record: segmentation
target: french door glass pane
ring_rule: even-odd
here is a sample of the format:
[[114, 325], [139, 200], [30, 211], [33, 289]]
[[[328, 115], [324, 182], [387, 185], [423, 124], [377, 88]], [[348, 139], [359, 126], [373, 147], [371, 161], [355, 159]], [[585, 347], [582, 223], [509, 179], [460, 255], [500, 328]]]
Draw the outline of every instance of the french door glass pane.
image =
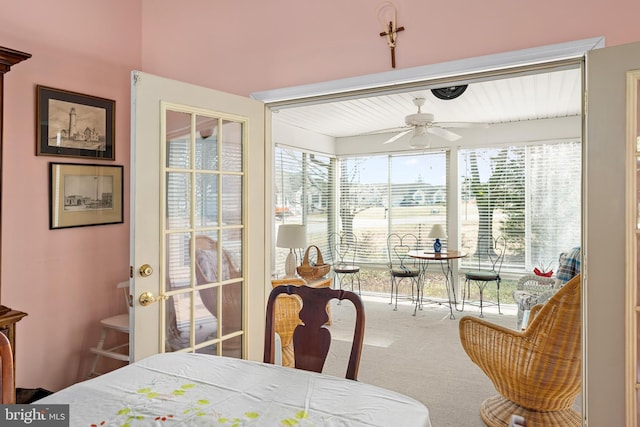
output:
[[190, 222], [191, 208], [191, 174], [180, 172], [170, 172], [166, 175], [167, 221], [167, 229], [182, 229], [189, 226]]
[[241, 229], [227, 229], [222, 231], [222, 245], [223, 253], [225, 258], [223, 264], [227, 266], [227, 268], [223, 269], [221, 275], [223, 281], [234, 279], [236, 279], [242, 276], [242, 268], [243, 264], [242, 259], [242, 245], [243, 233]]
[[242, 148], [243, 126], [240, 122], [223, 121], [222, 130], [222, 169], [225, 171], [234, 172], [238, 172], [242, 171], [242, 158], [243, 152]]
[[233, 283], [221, 286], [222, 300], [222, 310], [221, 314], [222, 322], [222, 334], [225, 335], [240, 331], [242, 328], [242, 316], [240, 303], [242, 298], [242, 282]]
[[196, 138], [196, 146], [195, 167], [196, 169], [213, 171], [218, 169], [218, 119], [213, 117], [207, 117], [198, 115], [196, 118], [196, 127], [197, 131]]
[[191, 115], [183, 112], [167, 111], [166, 118], [166, 150], [168, 154], [166, 157], [166, 166], [170, 168], [187, 168], [191, 161], [191, 147], [189, 143], [191, 124]]
[[167, 110], [167, 123], [172, 122], [171, 131], [167, 130], [166, 170], [165, 175], [166, 205], [165, 220], [167, 276], [165, 289], [170, 294], [164, 305], [165, 323], [165, 347], [167, 351], [185, 350], [242, 357], [243, 328], [242, 317], [243, 280], [241, 276], [243, 247], [243, 204], [244, 178], [242, 154], [243, 150], [243, 124], [207, 115]]
[[208, 174], [196, 173], [196, 204], [195, 208], [196, 210], [195, 219], [197, 227], [208, 227], [218, 225], [218, 182], [219, 176], [216, 174]]
[[236, 175], [222, 175], [222, 223], [229, 225], [240, 225], [243, 217], [242, 202], [243, 181], [242, 176]]
[[191, 274], [190, 267], [191, 263], [190, 240], [190, 233], [181, 232], [171, 233], [166, 235], [166, 249], [167, 253], [166, 260], [167, 279], [165, 282], [165, 288], [164, 293], [184, 288], [189, 287]]

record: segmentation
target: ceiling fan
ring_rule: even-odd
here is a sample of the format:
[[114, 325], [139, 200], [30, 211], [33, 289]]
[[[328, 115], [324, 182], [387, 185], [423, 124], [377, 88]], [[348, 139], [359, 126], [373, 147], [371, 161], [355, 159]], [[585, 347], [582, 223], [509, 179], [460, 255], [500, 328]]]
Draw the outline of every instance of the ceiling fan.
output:
[[454, 127], [473, 127], [475, 126], [488, 127], [488, 125], [483, 123], [459, 122], [436, 122], [433, 114], [429, 113], [423, 113], [421, 109], [425, 102], [425, 98], [418, 97], [413, 99], [413, 103], [418, 109], [417, 113], [405, 116], [405, 126], [399, 129], [401, 131], [384, 142], [383, 144], [391, 143], [412, 132], [410, 143], [410, 148], [425, 148], [429, 147], [428, 136], [429, 133], [440, 137], [448, 141], [456, 141], [462, 137], [458, 134], [446, 129]]

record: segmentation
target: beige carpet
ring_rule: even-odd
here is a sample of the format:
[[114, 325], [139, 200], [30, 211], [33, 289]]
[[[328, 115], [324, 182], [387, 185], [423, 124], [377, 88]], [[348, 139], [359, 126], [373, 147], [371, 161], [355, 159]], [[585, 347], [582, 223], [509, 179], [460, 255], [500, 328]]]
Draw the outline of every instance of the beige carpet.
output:
[[[472, 363], [460, 345], [457, 320], [464, 315], [478, 316], [477, 308], [465, 305], [465, 312], [454, 312], [456, 319], [450, 321], [448, 305], [427, 304], [414, 318], [412, 304], [408, 301], [399, 304], [398, 311], [393, 311], [386, 297], [382, 298], [363, 296], [366, 320], [365, 335], [358, 380], [400, 392], [424, 403], [429, 408], [431, 421], [434, 427], [480, 427], [484, 425], [479, 415], [479, 407], [482, 401], [496, 393], [492, 384], [477, 366]], [[332, 304], [333, 323], [330, 330], [334, 339], [324, 372], [344, 377], [349, 352], [354, 318], [353, 306], [348, 301], [340, 305]], [[516, 325], [514, 306], [507, 306], [502, 309], [504, 315], [498, 315], [496, 307], [484, 308], [485, 319], [513, 329]]]

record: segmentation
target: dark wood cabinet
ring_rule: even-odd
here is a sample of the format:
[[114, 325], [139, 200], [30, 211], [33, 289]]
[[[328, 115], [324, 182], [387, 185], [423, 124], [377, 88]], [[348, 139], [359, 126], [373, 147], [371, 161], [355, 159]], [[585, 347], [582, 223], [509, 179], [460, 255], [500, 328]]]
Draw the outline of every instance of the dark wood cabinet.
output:
[[[3, 136], [4, 88], [4, 75], [10, 71], [12, 66], [31, 57], [30, 54], [7, 48], [0, 46], [0, 241], [1, 243], [2, 231], [2, 182], [3, 170], [2, 166], [3, 156]], [[2, 304], [1, 293], [2, 286], [0, 282], [0, 315], [7, 313], [10, 309]], [[1, 270], [2, 248], [0, 244], [0, 268]]]
[[23, 317], [27, 316], [27, 313], [15, 310], [10, 310], [4, 314], [0, 315], [0, 332], [4, 333], [9, 339], [13, 351], [14, 361], [14, 379], [15, 377], [15, 370], [16, 362], [15, 364], [16, 346], [16, 325]]
[[[30, 58], [30, 54], [7, 48], [0, 46], [0, 242], [2, 234], [2, 207], [1, 203], [2, 197], [2, 178], [3, 172], [2, 163], [3, 155], [2, 157], [3, 147], [2, 141], [3, 129], [3, 120], [4, 104], [3, 100], [4, 94], [4, 75], [9, 72], [12, 66], [18, 63]], [[11, 309], [1, 304], [1, 291], [2, 287], [0, 282], [0, 331], [8, 336], [13, 351], [14, 363], [14, 379], [15, 375], [16, 333], [16, 323], [28, 314], [26, 313]], [[2, 265], [1, 261], [2, 251], [0, 245], [0, 270]]]

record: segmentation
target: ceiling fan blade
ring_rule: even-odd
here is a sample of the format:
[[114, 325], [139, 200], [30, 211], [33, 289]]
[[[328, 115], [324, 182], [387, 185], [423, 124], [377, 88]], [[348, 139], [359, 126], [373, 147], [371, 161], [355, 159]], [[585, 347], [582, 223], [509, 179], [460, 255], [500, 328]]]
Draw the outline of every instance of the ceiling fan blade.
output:
[[490, 124], [479, 122], [437, 122], [432, 125], [444, 128], [469, 128], [473, 127], [484, 128], [488, 128]]
[[386, 144], [391, 143], [397, 140], [408, 133], [412, 131], [414, 129], [411, 129], [404, 131], [397, 134], [393, 136], [384, 142], [383, 145]]
[[455, 133], [445, 129], [438, 127], [428, 127], [427, 130], [428, 132], [440, 137], [446, 140], [451, 141], [455, 141], [461, 138], [461, 136]]
[[376, 135], [397, 132], [401, 132], [407, 130], [411, 130], [412, 128], [413, 127], [405, 126], [401, 126], [403, 127], [398, 127], [381, 129], [358, 134], [358, 136]]

